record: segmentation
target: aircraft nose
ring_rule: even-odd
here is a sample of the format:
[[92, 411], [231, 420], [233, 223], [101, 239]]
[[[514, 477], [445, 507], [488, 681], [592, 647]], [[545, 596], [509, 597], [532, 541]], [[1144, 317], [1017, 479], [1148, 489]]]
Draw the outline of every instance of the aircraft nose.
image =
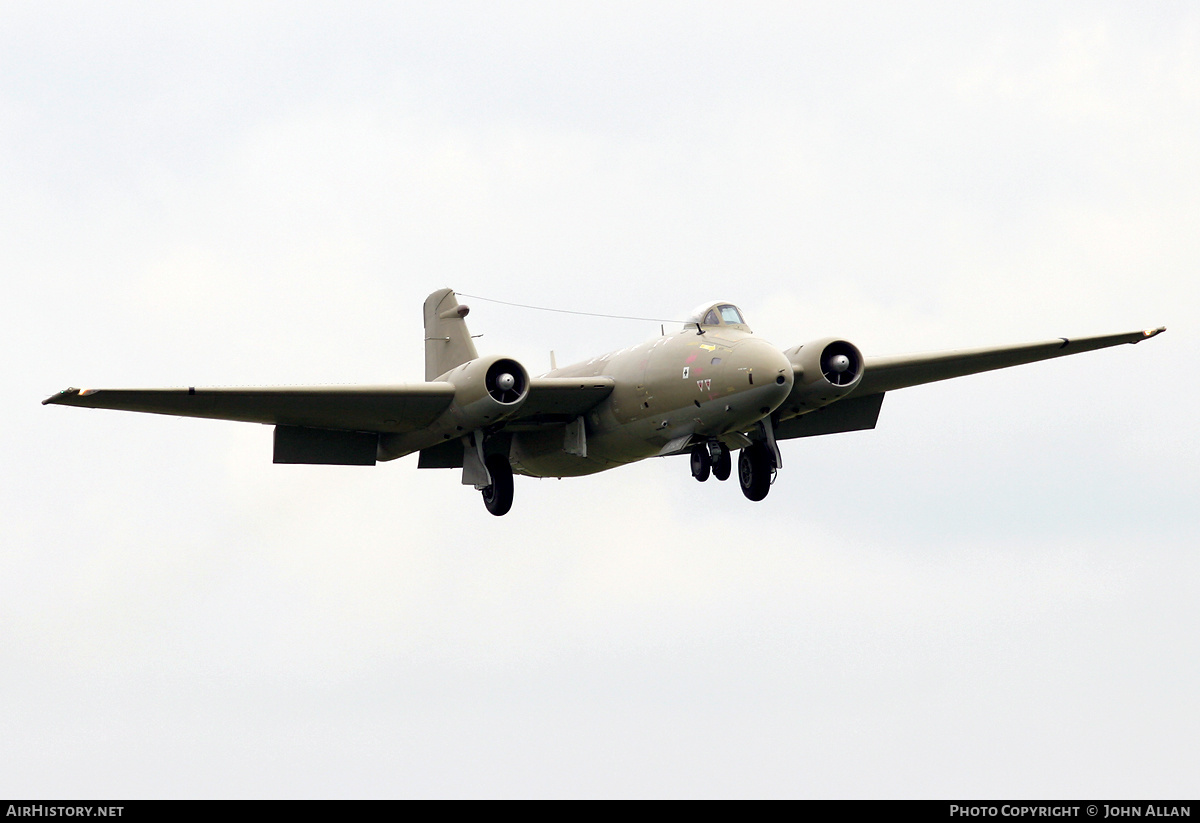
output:
[[792, 364], [782, 352], [764, 340], [748, 339], [739, 343], [736, 348], [738, 370], [746, 375], [743, 390], [751, 393], [761, 415], [768, 413], [781, 405], [790, 393], [794, 382], [794, 375]]

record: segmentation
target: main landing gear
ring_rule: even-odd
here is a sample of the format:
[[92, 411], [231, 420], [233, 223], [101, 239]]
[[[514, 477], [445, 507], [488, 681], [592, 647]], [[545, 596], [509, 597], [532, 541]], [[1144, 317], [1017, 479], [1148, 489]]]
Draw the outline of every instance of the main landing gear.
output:
[[744, 494], [750, 501], [762, 501], [769, 492], [775, 470], [770, 449], [765, 443], [760, 441], [743, 448], [740, 453], [738, 465], [739, 481]]
[[691, 452], [691, 471], [694, 478], [701, 482], [707, 481], [710, 473], [720, 481], [727, 480], [731, 474], [732, 468], [732, 461], [729, 451], [724, 444], [716, 440], [695, 445]]
[[491, 479], [491, 485], [482, 489], [483, 500], [488, 511], [495, 516], [501, 516], [507, 513], [512, 506], [514, 489], [513, 484], [513, 472], [508, 460], [502, 454], [492, 454], [486, 458], [486, 467]]

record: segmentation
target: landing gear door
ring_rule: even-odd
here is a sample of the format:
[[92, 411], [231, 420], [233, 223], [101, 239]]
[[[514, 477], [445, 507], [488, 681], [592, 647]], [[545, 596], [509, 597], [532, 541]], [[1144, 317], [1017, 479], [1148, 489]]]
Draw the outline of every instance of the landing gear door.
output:
[[471, 485], [478, 489], [482, 489], [492, 485], [492, 480], [486, 467], [483, 451], [483, 439], [480, 432], [468, 437], [464, 437], [462, 442], [464, 447], [462, 485]]

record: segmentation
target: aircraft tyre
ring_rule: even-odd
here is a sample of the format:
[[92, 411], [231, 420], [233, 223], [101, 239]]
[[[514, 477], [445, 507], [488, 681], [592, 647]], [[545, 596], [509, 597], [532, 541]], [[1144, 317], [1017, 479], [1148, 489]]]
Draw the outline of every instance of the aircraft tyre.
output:
[[706, 481], [709, 477], [712, 465], [707, 449], [704, 444], [698, 444], [692, 448], [691, 455], [691, 472], [693, 477], [700, 482]]
[[507, 513], [512, 506], [514, 490], [512, 468], [508, 461], [503, 455], [494, 454], [486, 457], [486, 466], [491, 477], [493, 483], [482, 490], [483, 500], [488, 511], [495, 516], [501, 516]]
[[717, 443], [718, 454], [712, 461], [712, 473], [715, 478], [720, 481], [724, 481], [728, 479], [732, 472], [732, 460], [729, 450], [721, 443]]
[[752, 501], [761, 501], [766, 497], [770, 489], [772, 469], [770, 452], [764, 443], [759, 442], [742, 449], [740, 453], [738, 468], [740, 485], [745, 496]]

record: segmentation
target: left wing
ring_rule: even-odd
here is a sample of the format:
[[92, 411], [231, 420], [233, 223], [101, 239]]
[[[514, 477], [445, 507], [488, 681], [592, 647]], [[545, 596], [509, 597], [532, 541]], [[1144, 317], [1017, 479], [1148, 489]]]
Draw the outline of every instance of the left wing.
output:
[[1165, 327], [1141, 331], [1070, 339], [1062, 338], [1035, 343], [896, 356], [865, 358], [862, 381], [849, 395], [857, 397], [993, 370], [1045, 360], [1127, 343], [1135, 344], [1166, 331]]
[[776, 423], [774, 435], [779, 440], [869, 429], [875, 428], [885, 392], [938, 381], [1060, 357], [1127, 343], [1135, 344], [1165, 331], [1165, 327], [1134, 332], [1078, 338], [1063, 338], [1026, 344], [893, 356], [864, 358], [862, 380], [844, 398], [812, 411]]

